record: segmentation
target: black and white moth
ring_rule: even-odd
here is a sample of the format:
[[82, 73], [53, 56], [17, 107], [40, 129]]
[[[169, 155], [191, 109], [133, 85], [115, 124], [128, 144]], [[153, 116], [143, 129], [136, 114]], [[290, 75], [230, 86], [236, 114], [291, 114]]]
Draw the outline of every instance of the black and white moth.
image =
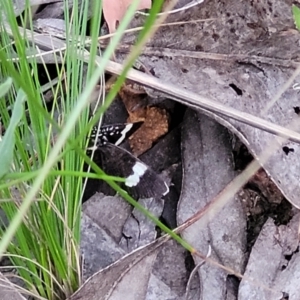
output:
[[[123, 142], [141, 126], [142, 122], [137, 123], [106, 125], [101, 127], [97, 134], [97, 127], [93, 128], [89, 141], [89, 146], [86, 153], [91, 156], [93, 149], [94, 152], [93, 160], [106, 174], [125, 178], [126, 180], [122, 187], [132, 196], [136, 199], [141, 198], [145, 198], [156, 197], [160, 198], [169, 192], [169, 188], [163, 179], [147, 165], [127, 151], [118, 146]], [[101, 190], [101, 186], [98, 179], [89, 179], [86, 186], [83, 199], [84, 202], [96, 192]]]

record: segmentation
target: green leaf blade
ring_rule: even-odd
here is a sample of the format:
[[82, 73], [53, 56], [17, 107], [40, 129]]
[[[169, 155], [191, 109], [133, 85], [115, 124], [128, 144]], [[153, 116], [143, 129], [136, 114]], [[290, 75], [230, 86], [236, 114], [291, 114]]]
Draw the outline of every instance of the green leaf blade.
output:
[[10, 167], [13, 160], [13, 154], [15, 146], [15, 131], [23, 115], [24, 110], [23, 103], [25, 101], [26, 97], [25, 93], [20, 89], [17, 96], [16, 103], [15, 103], [10, 123], [6, 131], [3, 139], [0, 144], [0, 158], [1, 156], [0, 165], [0, 179], [10, 171]]

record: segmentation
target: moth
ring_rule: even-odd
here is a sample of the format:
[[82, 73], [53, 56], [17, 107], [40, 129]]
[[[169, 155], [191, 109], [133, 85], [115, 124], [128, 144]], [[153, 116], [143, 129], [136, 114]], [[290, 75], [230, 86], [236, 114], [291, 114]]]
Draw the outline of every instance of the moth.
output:
[[[148, 198], [155, 197], [160, 198], [166, 195], [169, 191], [168, 186], [162, 178], [148, 166], [129, 152], [120, 146], [125, 140], [129, 137], [141, 126], [142, 122], [135, 123], [107, 125], [101, 127], [98, 133], [97, 131], [98, 127], [94, 127], [89, 138], [89, 146], [86, 153], [91, 156], [93, 149], [94, 152], [93, 160], [106, 174], [125, 178], [125, 183], [120, 185], [135, 199], [144, 198]], [[92, 195], [101, 190], [101, 186], [104, 186], [96, 179], [88, 179], [83, 198], [83, 202], [89, 199]]]

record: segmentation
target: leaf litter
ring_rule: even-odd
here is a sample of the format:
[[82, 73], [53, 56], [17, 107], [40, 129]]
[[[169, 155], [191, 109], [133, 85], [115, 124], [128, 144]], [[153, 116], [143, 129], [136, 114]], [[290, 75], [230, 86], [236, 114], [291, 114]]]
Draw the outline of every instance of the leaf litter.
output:
[[[219, 21], [205, 24], [180, 26], [180, 30], [162, 28], [148, 44], [140, 58], [147, 68], [153, 70], [155, 76], [214, 99], [240, 110], [250, 112], [254, 115], [260, 115], [264, 109], [266, 101], [276, 94], [279, 86], [285, 83], [293, 72], [292, 64], [288, 64], [289, 57], [297, 57], [298, 48], [285, 47], [298, 38], [299, 33], [280, 28], [280, 26], [293, 26], [291, 17], [288, 13], [289, 6], [282, 2], [276, 6], [263, 1], [245, 9], [245, 3], [232, 1], [222, 4], [211, 1], [184, 14], [170, 17], [170, 23], [174, 18], [178, 21], [211, 17]], [[242, 274], [247, 263], [259, 265], [259, 259], [248, 261], [251, 249], [247, 250], [247, 233], [245, 225], [254, 214], [261, 215], [266, 212], [263, 204], [254, 203], [253, 206], [262, 205], [261, 212], [248, 212], [248, 218], [241, 206], [222, 210], [223, 216], [219, 215], [209, 223], [208, 227], [200, 232], [195, 223], [183, 236], [205, 253], [209, 244], [213, 245], [213, 258], [226, 266], [229, 266]], [[218, 146], [224, 153], [225, 149], [218, 144], [209, 151], [202, 152], [203, 148], [211, 145], [210, 140], [193, 150], [193, 144], [197, 142], [196, 137], [189, 142], [184, 140], [195, 125], [190, 125], [183, 138], [184, 160], [190, 158], [192, 153], [197, 153], [199, 157], [186, 164], [195, 169], [189, 174], [184, 167], [183, 189], [177, 216], [182, 222], [202, 208], [199, 206], [192, 211], [192, 206], [212, 199], [211, 191], [218, 193], [225, 187], [224, 179], [230, 181], [230, 177], [223, 166], [224, 175], [220, 177], [222, 183], [219, 188], [204, 189], [205, 192], [197, 192], [203, 184], [210, 185], [219, 183], [216, 177], [220, 171], [220, 154], [215, 156], [214, 160], [208, 158]], [[296, 172], [299, 161], [296, 156], [298, 145], [287, 141], [264, 167], [268, 174], [256, 173], [250, 186], [245, 189], [256, 190], [260, 196], [268, 201], [275, 201], [274, 206], [280, 205], [284, 201], [278, 191], [270, 182], [270, 177], [294, 205], [298, 206], [297, 188], [298, 176]], [[203, 286], [204, 299], [225, 299], [226, 293], [238, 296], [239, 279], [236, 278], [237, 287], [235, 291], [228, 288], [228, 274], [213, 268], [208, 264], [199, 270], [199, 283]], [[246, 145], [255, 158], [265, 150], [271, 138], [270, 135], [237, 122], [227, 119], [220, 123], [228, 126]], [[293, 90], [287, 90], [280, 101], [268, 111], [265, 118], [287, 127], [290, 119], [295, 118], [294, 109], [297, 105], [297, 93]], [[212, 45], [215, 53], [245, 53], [244, 58], [253, 56], [252, 60], [238, 60], [234, 62], [208, 60], [184, 56], [190, 51], [200, 51], [211, 52]], [[258, 57], [257, 53], [262, 53], [267, 57], [275, 57], [274, 65], [271, 58], [267, 64], [253, 58]], [[283, 222], [282, 228], [288, 228], [291, 216], [296, 213], [286, 206], [288, 217]], [[270, 286], [267, 281], [262, 289], [271, 288], [275, 294], [280, 290], [274, 285]], [[193, 183], [198, 179], [199, 171], [203, 173], [204, 182]], [[233, 217], [236, 209], [242, 223], [237, 222]], [[263, 23], [258, 22], [263, 11], [267, 16]], [[274, 231], [269, 231], [267, 236], [274, 241]], [[241, 235], [237, 241], [230, 235], [237, 234], [237, 230]], [[292, 295], [287, 286], [280, 289], [286, 293]], [[264, 276], [268, 276], [273, 272], [266, 267]], [[287, 155], [282, 147], [292, 149]], [[260, 286], [252, 282], [251, 289]], [[211, 287], [210, 283], [215, 283], [220, 288]], [[258, 230], [253, 238], [254, 248]], [[231, 241], [233, 246], [226, 250], [226, 244], [230, 245]], [[277, 23], [272, 20], [277, 13]], [[265, 35], [266, 30], [275, 34]], [[258, 273], [254, 280], [260, 281]], [[260, 228], [265, 223], [265, 219], [260, 223]], [[242, 18], [236, 11], [243, 12]], [[210, 165], [203, 170], [203, 164]], [[184, 198], [191, 201], [184, 204]], [[225, 19], [230, 21], [224, 26]], [[175, 40], [177, 45], [170, 46]], [[152, 53], [146, 49], [155, 49]], [[234, 199], [235, 205], [240, 200]], [[187, 43], [186, 36], [191, 37]], [[195, 129], [199, 136], [201, 131]], [[273, 218], [277, 219], [274, 210]], [[240, 252], [232, 251], [233, 247]], [[270, 299], [266, 296], [259, 299]], [[198, 238], [201, 233], [204, 238]], [[265, 257], [269, 257], [265, 250]], [[203, 280], [207, 276], [210, 280]]]

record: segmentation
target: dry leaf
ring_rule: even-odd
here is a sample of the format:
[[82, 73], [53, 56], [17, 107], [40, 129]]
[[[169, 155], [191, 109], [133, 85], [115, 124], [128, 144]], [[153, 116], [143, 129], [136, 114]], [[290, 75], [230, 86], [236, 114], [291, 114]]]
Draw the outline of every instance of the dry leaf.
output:
[[[116, 28], [116, 22], [121, 21], [125, 14], [127, 9], [133, 1], [134, 0], [104, 0], [103, 3], [103, 13], [109, 29], [110, 34], [111, 33], [115, 32]], [[142, 9], [146, 9], [151, 8], [151, 0], [140, 0], [140, 2], [137, 9], [139, 10]]]
[[139, 91], [135, 91], [132, 87], [128, 88], [128, 86], [123, 86], [119, 93], [127, 110], [129, 115], [128, 122], [137, 122], [142, 121], [145, 123], [130, 137], [129, 141], [132, 151], [134, 155], [138, 156], [142, 154], [152, 147], [153, 143], [168, 132], [168, 114], [166, 110], [161, 108], [145, 106], [144, 99], [145, 97]]
[[[156, 107], [148, 107], [144, 110], [145, 114], [144, 119], [144, 123], [131, 137], [129, 141], [131, 148], [133, 153], [138, 156], [145, 152], [152, 147], [152, 144], [168, 132], [168, 115], [165, 109], [163, 109]], [[133, 112], [130, 116], [128, 121], [131, 122], [136, 118]]]
[[[183, 176], [181, 193], [177, 208], [177, 224], [182, 224], [189, 218], [206, 207], [224, 188], [237, 175], [233, 168], [230, 138], [228, 131], [214, 120], [188, 109], [182, 123], [181, 146]], [[243, 272], [246, 260], [246, 218], [241, 204], [234, 195], [217, 214], [212, 210], [196, 222], [184, 230], [181, 234], [184, 239], [198, 251], [205, 254], [211, 246], [211, 258], [240, 273]], [[201, 291], [202, 299], [210, 300], [215, 299], [239, 299], [236, 297], [227, 297], [231, 288], [228, 284], [230, 276], [227, 272], [207, 263], [198, 270], [201, 280]], [[202, 260], [194, 255], [195, 264], [198, 265]]]
[[[112, 264], [96, 273], [85, 282], [76, 293], [70, 297], [70, 300], [91, 300], [95, 299], [99, 300], [106, 299], [146, 299], [144, 295], [140, 296], [137, 292], [137, 288], [143, 294], [147, 289], [140, 287], [147, 283], [149, 279], [149, 274], [152, 267], [153, 259], [156, 255], [158, 250], [165, 242], [169, 240], [169, 236], [164, 236], [145, 246], [139, 248], [129, 254], [124, 256]], [[132, 279], [130, 281], [139, 283], [133, 286], [128, 283], [128, 279]], [[128, 292], [128, 287], [132, 289]], [[123, 297], [119, 298], [121, 294]], [[125, 283], [128, 284], [124, 286]]]

